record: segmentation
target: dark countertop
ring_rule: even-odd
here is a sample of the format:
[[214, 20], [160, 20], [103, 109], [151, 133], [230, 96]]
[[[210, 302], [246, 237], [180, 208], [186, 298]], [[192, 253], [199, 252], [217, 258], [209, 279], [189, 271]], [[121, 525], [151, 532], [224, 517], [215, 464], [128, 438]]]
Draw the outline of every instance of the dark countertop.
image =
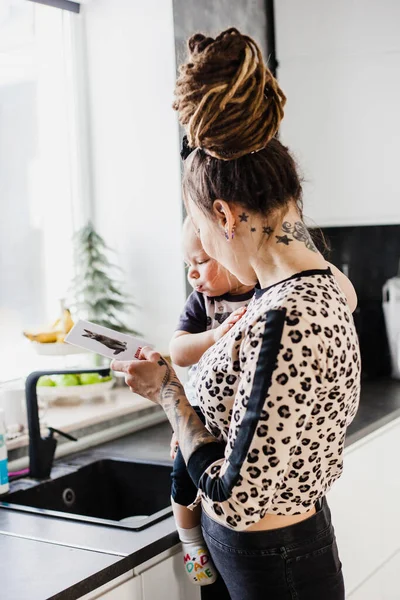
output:
[[[42, 515], [0, 508], [0, 556], [12, 554], [14, 566], [10, 568], [10, 560], [0, 560], [0, 574], [1, 590], [6, 592], [7, 600], [39, 600], [74, 600], [99, 587], [179, 543], [173, 518], [169, 517], [142, 531], [120, 529]], [[173, 463], [169, 456], [169, 444], [172, 430], [166, 422], [102, 445], [95, 449], [96, 458], [108, 457]], [[65, 463], [65, 457], [56, 462]], [[22, 549], [17, 553], [17, 546]]]
[[382, 427], [400, 416], [400, 380], [386, 379], [380, 379], [372, 381], [363, 381], [361, 388], [361, 397], [358, 411], [352, 423], [348, 429], [346, 443], [347, 447], [348, 446], [376, 430]]
[[[142, 531], [131, 531], [28, 513], [14, 511], [2, 508], [0, 512], [0, 578], [2, 591], [6, 592], [8, 600], [25, 600], [29, 594], [30, 600], [73, 600], [102, 585], [178, 543], [174, 520], [170, 517]], [[400, 416], [400, 381], [380, 380], [373, 382], [364, 382], [359, 410], [348, 431], [347, 442], [348, 446], [394, 419]], [[171, 431], [170, 425], [166, 422], [99, 446], [96, 450], [96, 456], [101, 456], [169, 462], [169, 446]]]
[[[114, 579], [178, 543], [174, 521], [171, 517], [141, 532], [114, 529], [71, 521], [2, 509], [0, 513], [0, 576], [1, 586], [7, 600], [59, 600], [74, 600]], [[8, 561], [3, 560], [3, 556], [8, 556]], [[13, 564], [10, 557], [12, 552]]]
[[[117, 556], [91, 552], [69, 547], [56, 545], [52, 543], [44, 543], [29, 539], [12, 536], [2, 534], [0, 538], [1, 559], [0, 568], [0, 574], [2, 590], [1, 597], [8, 600], [25, 600], [29, 598], [33, 600], [43, 600], [49, 598], [59, 598], [60, 586], [66, 589], [74, 587], [78, 581], [89, 582], [103, 578], [105, 572], [107, 581], [111, 567], [120, 560]], [[66, 598], [77, 597], [67, 595]]]

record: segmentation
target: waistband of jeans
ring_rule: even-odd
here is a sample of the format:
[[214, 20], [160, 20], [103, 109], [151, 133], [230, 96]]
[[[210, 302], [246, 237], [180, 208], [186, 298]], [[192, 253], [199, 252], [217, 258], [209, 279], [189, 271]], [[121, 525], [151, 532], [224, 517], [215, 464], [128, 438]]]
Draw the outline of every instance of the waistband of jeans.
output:
[[265, 549], [302, 543], [309, 539], [317, 538], [319, 534], [327, 530], [331, 525], [331, 513], [326, 498], [322, 497], [316, 504], [317, 512], [307, 519], [293, 525], [276, 529], [246, 532], [247, 531], [237, 531], [227, 527], [217, 522], [210, 517], [203, 511], [202, 516], [202, 527], [207, 534], [222, 544], [241, 550]]

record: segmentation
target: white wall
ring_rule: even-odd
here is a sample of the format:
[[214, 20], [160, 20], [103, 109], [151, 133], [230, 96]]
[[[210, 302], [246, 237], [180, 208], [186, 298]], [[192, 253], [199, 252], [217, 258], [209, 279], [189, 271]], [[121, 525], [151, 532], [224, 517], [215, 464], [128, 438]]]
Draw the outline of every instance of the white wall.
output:
[[180, 247], [180, 233], [182, 217], [180, 186], [180, 163], [177, 118], [171, 107], [175, 78], [175, 66], [172, 0], [148, 0], [141, 2], [130, 0], [94, 0], [82, 7], [87, 39], [89, 97], [95, 224], [110, 246], [116, 249], [126, 274], [127, 287], [140, 307], [136, 313], [132, 324], [162, 351], [167, 352], [169, 338], [173, 332], [185, 299], [183, 260]]
[[305, 212], [319, 225], [400, 223], [400, 189], [398, 177], [400, 138], [400, 2], [396, 0], [335, 0], [280, 0], [275, 3], [277, 55], [279, 63], [278, 78], [288, 98], [286, 113], [282, 128], [282, 137], [295, 153], [307, 181], [305, 188]]

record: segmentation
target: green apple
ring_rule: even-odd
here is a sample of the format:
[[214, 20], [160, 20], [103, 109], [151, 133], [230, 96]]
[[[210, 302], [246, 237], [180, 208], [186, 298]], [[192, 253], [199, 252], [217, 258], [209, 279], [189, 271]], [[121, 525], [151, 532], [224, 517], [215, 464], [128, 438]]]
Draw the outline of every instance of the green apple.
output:
[[57, 386], [64, 387], [80, 385], [80, 382], [78, 376], [74, 374], [65, 374], [63, 375], [57, 375], [53, 378]]
[[95, 384], [99, 383], [103, 381], [103, 378], [97, 372], [93, 372], [91, 373], [84, 373], [80, 374], [80, 380], [82, 385], [86, 385]]
[[48, 376], [42, 376], [38, 379], [37, 386], [42, 387], [52, 387], [56, 385], [56, 383]]
[[101, 383], [113, 380], [113, 376], [111, 375], [107, 376], [105, 376], [101, 378], [101, 382], [103, 382]]

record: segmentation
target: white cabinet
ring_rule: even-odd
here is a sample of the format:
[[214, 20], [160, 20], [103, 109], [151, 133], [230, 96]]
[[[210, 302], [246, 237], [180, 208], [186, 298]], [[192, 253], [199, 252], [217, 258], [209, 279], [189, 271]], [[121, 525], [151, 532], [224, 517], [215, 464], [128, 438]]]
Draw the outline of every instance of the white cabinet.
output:
[[180, 543], [179, 545], [167, 551], [135, 569], [134, 572], [140, 576], [142, 581], [142, 600], [184, 600], [200, 600], [200, 587], [192, 584], [186, 575], [184, 569], [183, 556]]
[[383, 224], [400, 224], [400, 204], [398, 200], [398, 149], [400, 141], [400, 38], [398, 34], [400, 19], [400, 2], [393, 0], [374, 2], [339, 0], [328, 2], [317, 0], [278, 0], [275, 16], [279, 81], [288, 98], [281, 130], [282, 141], [293, 151], [304, 177], [304, 213], [319, 226]]
[[200, 600], [200, 590], [198, 586], [193, 585], [185, 574], [184, 570], [182, 552], [162, 561], [142, 574], [142, 588], [143, 600], [175, 600]]
[[133, 570], [82, 597], [83, 600], [200, 600], [200, 588], [191, 583], [185, 573], [181, 548], [179, 544], [137, 567]]
[[[366, 600], [367, 596], [358, 596], [356, 590], [364, 585], [366, 590], [369, 580], [378, 569], [386, 569], [386, 565], [400, 550], [400, 526], [399, 511], [400, 483], [398, 461], [400, 453], [400, 419], [349, 447], [345, 454], [343, 476], [335, 484], [328, 496], [340, 552], [349, 600], [358, 599]], [[381, 600], [378, 596], [373, 600]]]
[[99, 599], [104, 600], [143, 600], [142, 591], [142, 583], [140, 577], [134, 577], [132, 571], [131, 572], [117, 578], [105, 585], [82, 597], [82, 600], [95, 600]]

